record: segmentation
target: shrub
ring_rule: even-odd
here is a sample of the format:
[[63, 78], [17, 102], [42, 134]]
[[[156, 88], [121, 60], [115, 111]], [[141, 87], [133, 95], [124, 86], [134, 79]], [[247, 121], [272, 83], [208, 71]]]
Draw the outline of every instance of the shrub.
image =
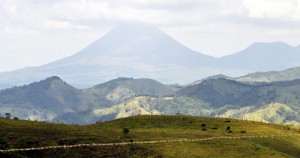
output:
[[0, 149], [8, 149], [9, 147], [8, 142], [7, 144], [7, 139], [5, 138], [0, 137]]
[[36, 147], [39, 146], [40, 143], [38, 139], [33, 137], [21, 137], [23, 138], [19, 138], [17, 141], [17, 147], [22, 148]]
[[129, 129], [127, 128], [123, 128], [123, 132], [124, 136], [127, 136], [129, 132]]

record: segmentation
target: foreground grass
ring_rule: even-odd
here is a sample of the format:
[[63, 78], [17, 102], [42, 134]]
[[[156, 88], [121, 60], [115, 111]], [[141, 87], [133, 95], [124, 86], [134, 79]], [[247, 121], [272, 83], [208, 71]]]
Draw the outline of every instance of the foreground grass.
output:
[[[248, 122], [237, 120], [230, 120], [230, 122], [225, 122], [226, 119], [220, 118], [197, 117], [187, 116], [136, 116], [98, 124], [82, 126], [58, 124], [14, 120], [0, 119], [0, 149], [17, 148], [22, 148], [46, 146], [61, 145], [67, 144], [69, 145], [83, 143], [104, 143], [138, 141], [163, 140], [209, 138], [207, 137], [227, 136], [280, 135], [297, 134], [297, 128], [256, 122]], [[300, 155], [300, 136], [293, 135], [293, 136], [269, 138], [238, 139], [212, 140], [193, 142], [183, 142], [133, 145], [104, 147], [92, 147], [65, 149], [55, 149], [43, 151], [38, 151], [7, 153], [0, 155], [0, 157], [54, 157], [93, 157], [296, 157]], [[125, 136], [122, 132], [123, 127], [130, 130], [129, 134]], [[201, 131], [200, 124], [206, 124], [207, 131]], [[226, 133], [225, 129], [229, 125], [234, 133]], [[247, 133], [241, 133], [242, 130]]]

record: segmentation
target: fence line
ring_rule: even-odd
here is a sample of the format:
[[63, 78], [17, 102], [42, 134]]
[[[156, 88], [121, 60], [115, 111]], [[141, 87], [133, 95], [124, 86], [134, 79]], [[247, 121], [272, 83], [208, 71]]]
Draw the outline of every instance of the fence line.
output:
[[284, 137], [293, 136], [295, 135], [300, 136], [300, 134], [288, 134], [284, 135], [263, 135], [243, 136], [234, 136], [236, 137], [227, 136], [203, 138], [195, 139], [185, 139], [185, 138], [173, 140], [160, 140], [148, 141], [130, 142], [110, 143], [98, 143], [86, 144], [68, 145], [50, 146], [46, 147], [28, 148], [10, 149], [4, 150], [0, 150], [0, 152], [4, 153], [7, 152], [29, 151], [39, 150], [58, 149], [63, 148], [61, 149], [80, 147], [91, 147], [110, 146], [121, 146], [135, 144], [151, 144], [164, 143], [183, 142], [193, 142], [202, 141], [213, 140], [232, 139], [236, 140], [238, 139], [242, 139], [261, 138], [267, 138]]

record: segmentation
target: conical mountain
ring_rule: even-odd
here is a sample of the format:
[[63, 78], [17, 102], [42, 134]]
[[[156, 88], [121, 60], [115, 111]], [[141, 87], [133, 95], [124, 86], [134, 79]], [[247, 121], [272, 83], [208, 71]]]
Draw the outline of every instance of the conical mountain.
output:
[[269, 43], [256, 43], [241, 51], [235, 54], [220, 58], [216, 58], [196, 52], [184, 46], [169, 36], [150, 24], [138, 22], [127, 22], [121, 24], [93, 43], [76, 54], [42, 66], [22, 69], [4, 73], [0, 73], [0, 87], [4, 87], [7, 85], [20, 85], [44, 79], [49, 76], [59, 76], [72, 85], [79, 88], [86, 88], [119, 77], [150, 78], [166, 84], [173, 83], [187, 84], [199, 79], [221, 73], [228, 76], [239, 76], [258, 71], [263, 71], [280, 70], [296, 66], [300, 66], [300, 47], [293, 47], [281, 42]]
[[[5, 74], [5, 80], [16, 81], [17, 84], [20, 81], [30, 82], [54, 75], [60, 76], [73, 85], [86, 84], [90, 86], [99, 83], [119, 77], [152, 78], [162, 82], [176, 82], [182, 80], [186, 82], [192, 81], [202, 76], [200, 75], [195, 75], [194, 72], [190, 73], [191, 69], [198, 67], [207, 66], [217, 58], [212, 57], [193, 51], [177, 42], [169, 36], [150, 24], [138, 22], [128, 22], [126, 23], [122, 23], [104, 36], [76, 54], [72, 56], [35, 68], [29, 68]], [[15, 79], [11, 76], [18, 76], [18, 79]], [[194, 78], [191, 78], [193, 73]], [[188, 76], [182, 77], [188, 74]]]
[[127, 22], [119, 25], [114, 29], [75, 55], [70, 57], [47, 65], [55, 65], [69, 63], [78, 62], [80, 58], [82, 63], [86, 62], [99, 65], [118, 65], [123, 64], [129, 67], [131, 66], [138, 67], [140, 62], [151, 64], [153, 67], [156, 63], [157, 65], [170, 64], [183, 64], [187, 66], [205, 65], [215, 59], [215, 58], [195, 52], [184, 46], [179, 43], [169, 36], [150, 24], [138, 22]]

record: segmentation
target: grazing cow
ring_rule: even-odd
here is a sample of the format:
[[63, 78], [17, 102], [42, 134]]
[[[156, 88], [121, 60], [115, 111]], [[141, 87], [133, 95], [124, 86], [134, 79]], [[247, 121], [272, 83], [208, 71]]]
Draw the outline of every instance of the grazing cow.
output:
[[206, 124], [201, 124], [201, 127], [206, 127]]
[[241, 133], [246, 133], [246, 131], [242, 130]]

